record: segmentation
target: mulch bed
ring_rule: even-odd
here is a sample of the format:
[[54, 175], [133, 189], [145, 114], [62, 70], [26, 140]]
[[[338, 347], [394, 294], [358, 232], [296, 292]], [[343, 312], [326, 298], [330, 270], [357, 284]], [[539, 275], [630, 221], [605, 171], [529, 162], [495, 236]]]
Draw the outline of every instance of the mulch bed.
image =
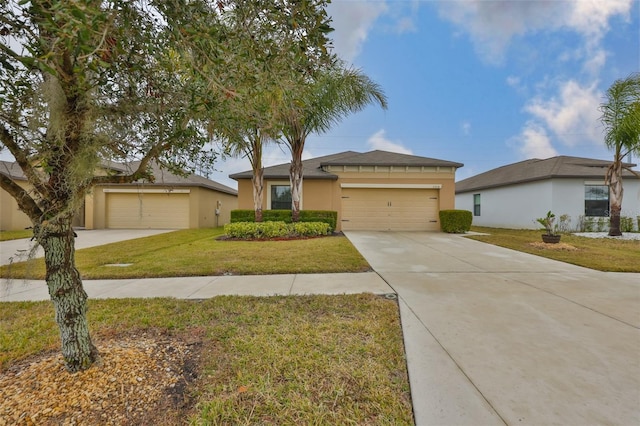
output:
[[193, 402], [188, 394], [189, 385], [196, 380], [202, 343], [197, 341], [187, 341], [179, 337], [142, 333], [96, 343], [101, 355], [101, 361], [85, 371], [73, 374], [66, 372], [60, 352], [44, 353], [13, 365], [0, 374], [0, 425], [87, 425], [91, 424], [112, 425], [126, 425], [183, 424]]

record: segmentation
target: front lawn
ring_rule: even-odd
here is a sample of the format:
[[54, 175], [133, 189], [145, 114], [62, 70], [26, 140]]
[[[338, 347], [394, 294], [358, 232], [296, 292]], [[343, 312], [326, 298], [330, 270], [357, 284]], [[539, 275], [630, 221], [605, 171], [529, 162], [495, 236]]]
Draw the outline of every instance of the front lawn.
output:
[[220, 424], [317, 424], [378, 424], [409, 425], [413, 422], [408, 379], [397, 302], [378, 296], [362, 294], [341, 296], [267, 297], [220, 297], [199, 301], [154, 299], [89, 300], [88, 318], [95, 342], [103, 356], [103, 363], [75, 375], [66, 373], [59, 361], [59, 337], [51, 302], [1, 303], [0, 315], [0, 424], [50, 424]]
[[31, 238], [33, 235], [33, 231], [30, 229], [23, 230], [3, 231], [0, 231], [0, 241], [5, 241], [19, 239]]
[[[217, 240], [223, 233], [222, 228], [181, 230], [169, 233], [79, 250], [76, 253], [76, 264], [84, 279], [139, 278], [189, 276], [273, 274], [360, 272], [371, 270], [368, 264], [345, 236], [336, 236], [284, 241], [233, 241]], [[41, 258], [0, 268], [0, 275], [4, 277], [45, 279], [44, 263]], [[111, 266], [129, 264], [131, 266]]]
[[472, 231], [489, 234], [487, 235], [471, 235], [466, 237], [476, 240], [508, 248], [601, 271], [618, 272], [640, 272], [640, 240], [622, 240], [603, 238], [591, 238], [576, 236], [569, 234], [563, 234], [559, 245], [541, 243], [541, 236], [544, 231], [534, 230], [520, 230], [480, 227], [472, 227]]

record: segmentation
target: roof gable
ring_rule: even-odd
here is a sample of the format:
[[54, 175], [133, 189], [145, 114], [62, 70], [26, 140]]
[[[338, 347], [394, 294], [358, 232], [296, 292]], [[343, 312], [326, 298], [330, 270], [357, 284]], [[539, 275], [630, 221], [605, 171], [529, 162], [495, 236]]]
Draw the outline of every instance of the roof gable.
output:
[[[530, 159], [496, 168], [460, 181], [456, 183], [456, 193], [461, 193], [483, 189], [500, 187], [555, 178], [570, 178], [603, 179], [607, 168], [611, 165], [612, 161], [566, 156], [558, 156], [546, 159]], [[626, 172], [623, 177], [637, 178], [631, 173]], [[624, 163], [629, 167], [634, 167], [636, 164]]]

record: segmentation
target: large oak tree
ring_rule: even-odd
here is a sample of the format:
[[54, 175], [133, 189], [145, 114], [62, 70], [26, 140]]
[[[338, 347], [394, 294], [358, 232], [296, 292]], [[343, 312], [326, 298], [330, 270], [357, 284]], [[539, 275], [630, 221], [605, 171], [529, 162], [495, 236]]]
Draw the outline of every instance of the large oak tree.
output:
[[[44, 248], [47, 284], [60, 330], [63, 355], [68, 371], [87, 369], [100, 357], [90, 337], [86, 316], [87, 296], [74, 260], [74, 233], [71, 225], [74, 214], [94, 185], [109, 182], [132, 182], [142, 178], [150, 179], [149, 166], [152, 161], [181, 173], [188, 165], [202, 161], [203, 147], [217, 126], [224, 126], [224, 117], [232, 115], [240, 103], [225, 100], [240, 99], [244, 111], [257, 107], [249, 92], [243, 93], [232, 85], [235, 77], [257, 76], [254, 86], [258, 92], [268, 72], [253, 72], [271, 52], [264, 36], [255, 41], [251, 32], [258, 28], [265, 33], [278, 32], [280, 45], [289, 51], [289, 63], [279, 62], [277, 75], [288, 67], [292, 74], [319, 66], [324, 56], [328, 20], [324, 11], [325, 1], [247, 0], [190, 1], [186, 0], [101, 0], [61, 1], [32, 0], [0, 2], [0, 147], [11, 153], [27, 178], [29, 186], [24, 189], [4, 173], [0, 173], [0, 186], [16, 199], [19, 207], [32, 220], [35, 240]], [[99, 172], [101, 163], [108, 160], [140, 164], [129, 175], [110, 175]], [[249, 29], [237, 24], [238, 11], [249, 11], [260, 24]]]

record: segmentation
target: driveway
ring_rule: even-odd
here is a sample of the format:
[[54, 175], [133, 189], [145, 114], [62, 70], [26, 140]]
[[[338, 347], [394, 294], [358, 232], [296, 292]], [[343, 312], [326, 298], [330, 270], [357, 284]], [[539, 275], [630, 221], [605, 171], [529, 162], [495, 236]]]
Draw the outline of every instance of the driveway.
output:
[[[131, 229], [122, 230], [108, 229], [103, 229], [99, 230], [76, 230], [77, 237], [75, 244], [76, 249], [86, 248], [122, 241], [145, 237], [163, 233], [170, 232], [173, 230]], [[12, 258], [14, 262], [26, 260], [29, 255], [30, 250], [34, 247], [34, 243], [28, 239], [19, 239], [0, 242], [0, 265], [5, 265], [11, 263]], [[43, 257], [43, 250], [39, 248], [35, 252], [34, 257]]]
[[603, 273], [474, 241], [461, 236], [432, 233], [346, 232], [347, 236], [377, 272], [398, 294], [404, 332], [416, 425], [537, 425], [640, 424], [640, 274]]

